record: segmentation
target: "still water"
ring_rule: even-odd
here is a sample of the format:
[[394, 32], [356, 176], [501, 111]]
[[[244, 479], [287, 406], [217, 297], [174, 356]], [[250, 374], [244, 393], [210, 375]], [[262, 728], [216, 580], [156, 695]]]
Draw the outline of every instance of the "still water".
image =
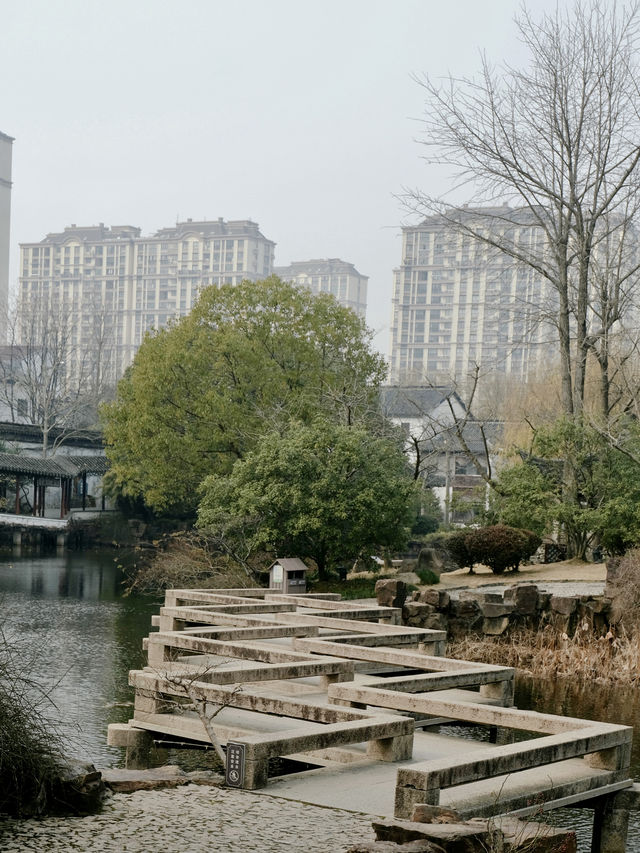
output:
[[[60, 556], [30, 557], [0, 556], [0, 627], [15, 649], [16, 656], [32, 678], [47, 688], [55, 705], [55, 716], [64, 721], [64, 733], [70, 752], [93, 762], [98, 767], [121, 765], [124, 751], [106, 746], [107, 724], [126, 721], [131, 714], [132, 693], [127, 684], [128, 671], [146, 663], [140, 642], [150, 631], [151, 614], [157, 613], [162, 598], [123, 596], [122, 553], [112, 551], [91, 553], [66, 553]], [[626, 724], [635, 728], [632, 767], [633, 778], [640, 781], [640, 690], [606, 690], [594, 684], [582, 689], [569, 682], [554, 684], [533, 680], [522, 680], [516, 688], [517, 707]], [[577, 825], [581, 834], [579, 850], [589, 850], [589, 810], [562, 811], [557, 814], [560, 825]], [[628, 853], [640, 853], [640, 821], [634, 816], [629, 835]]]

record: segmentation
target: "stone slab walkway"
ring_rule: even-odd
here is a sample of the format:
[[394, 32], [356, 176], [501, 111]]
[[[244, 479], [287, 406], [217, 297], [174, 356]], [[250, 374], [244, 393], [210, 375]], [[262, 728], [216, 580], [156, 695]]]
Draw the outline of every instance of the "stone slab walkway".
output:
[[21, 821], [10, 820], [0, 823], [0, 850], [4, 853], [68, 853], [75, 851], [102, 853], [214, 853], [300, 853], [342, 853], [355, 843], [375, 840], [372, 824], [373, 817], [369, 815], [319, 807], [243, 791], [188, 785], [177, 789], [116, 794], [105, 805], [101, 814], [84, 817], [32, 819]]

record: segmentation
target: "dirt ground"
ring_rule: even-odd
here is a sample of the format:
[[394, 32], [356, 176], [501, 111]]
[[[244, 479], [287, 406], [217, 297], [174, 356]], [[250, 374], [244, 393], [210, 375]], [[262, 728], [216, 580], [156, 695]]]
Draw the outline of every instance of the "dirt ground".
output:
[[526, 582], [542, 582], [547, 581], [560, 582], [564, 581], [573, 582], [591, 582], [604, 581], [606, 577], [605, 563], [587, 563], [571, 560], [561, 562], [545, 564], [537, 564], [521, 566], [518, 572], [508, 572], [502, 575], [495, 575], [487, 568], [483, 566], [475, 567], [474, 574], [469, 574], [468, 569], [460, 569], [453, 572], [440, 574], [440, 587], [476, 587], [496, 583], [503, 585]]

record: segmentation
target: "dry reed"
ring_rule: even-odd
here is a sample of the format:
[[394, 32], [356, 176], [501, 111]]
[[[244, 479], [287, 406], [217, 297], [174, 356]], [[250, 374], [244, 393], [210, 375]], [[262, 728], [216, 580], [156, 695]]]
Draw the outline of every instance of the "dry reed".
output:
[[632, 686], [640, 686], [640, 637], [621, 630], [617, 635], [610, 631], [604, 636], [595, 637], [589, 625], [583, 623], [572, 638], [548, 626], [539, 631], [521, 629], [511, 632], [507, 637], [491, 638], [480, 636], [470, 636], [448, 644], [447, 656], [455, 658], [511, 666], [526, 674], [543, 678], [569, 678], [582, 683], [591, 682]]

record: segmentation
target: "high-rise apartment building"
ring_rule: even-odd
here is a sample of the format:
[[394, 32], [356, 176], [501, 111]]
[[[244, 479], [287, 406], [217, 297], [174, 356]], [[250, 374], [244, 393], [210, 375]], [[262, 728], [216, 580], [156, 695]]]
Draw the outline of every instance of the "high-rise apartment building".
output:
[[12, 182], [12, 150], [13, 138], [0, 131], [0, 344], [5, 339], [8, 302], [9, 278], [10, 231], [11, 194]]
[[[543, 278], [528, 265], [516, 262], [506, 253], [494, 248], [440, 217], [433, 215], [418, 225], [402, 228], [402, 265], [394, 271], [390, 361], [390, 380], [393, 384], [455, 381], [461, 385], [478, 364], [483, 373], [491, 371], [523, 379], [534, 372], [542, 357], [548, 360], [556, 352], [553, 332], [543, 318], [553, 312], [553, 296]], [[475, 230], [488, 228], [499, 243], [501, 236], [520, 245], [528, 255], [542, 254], [544, 237], [525, 212], [505, 207], [497, 209], [468, 210]]]
[[315, 294], [324, 293], [333, 294], [341, 304], [352, 309], [360, 318], [365, 319], [367, 302], [367, 293], [368, 277], [360, 274], [352, 264], [338, 259], [333, 258], [298, 262], [294, 262], [287, 266], [274, 268], [274, 273], [285, 281], [291, 281], [297, 285], [305, 287]]
[[23, 323], [47, 305], [53, 316], [60, 315], [71, 320], [70, 352], [77, 353], [76, 360], [98, 346], [101, 366], [115, 380], [132, 360], [147, 331], [165, 326], [170, 319], [187, 314], [194, 304], [202, 287], [226, 283], [237, 284], [243, 279], [258, 280], [272, 274], [275, 244], [262, 235], [257, 224], [249, 220], [185, 221], [144, 238], [139, 227], [127, 226], [66, 227], [63, 232], [48, 234], [42, 242], [21, 244], [19, 306]]

